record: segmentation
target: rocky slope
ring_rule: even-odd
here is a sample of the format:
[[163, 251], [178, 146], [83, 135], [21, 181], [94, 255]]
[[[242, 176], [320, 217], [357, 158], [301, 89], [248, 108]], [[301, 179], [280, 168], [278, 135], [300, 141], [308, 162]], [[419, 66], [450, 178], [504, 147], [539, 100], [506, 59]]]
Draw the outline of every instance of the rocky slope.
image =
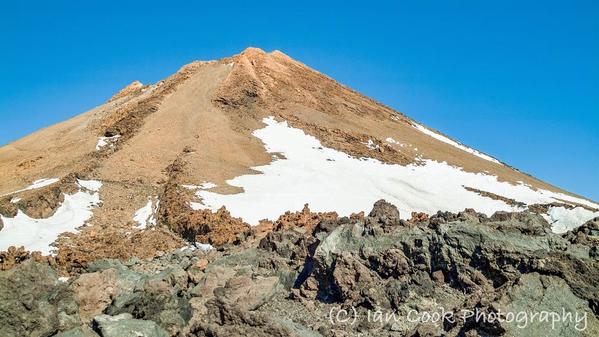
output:
[[[250, 233], [236, 245], [225, 245], [218, 250], [182, 249], [148, 260], [133, 258], [127, 261], [101, 260], [93, 262], [67, 280], [61, 279], [46, 261], [28, 259], [14, 268], [0, 273], [0, 334], [5, 336], [315, 336], [596, 336], [599, 332], [599, 217], [564, 235], [554, 234], [541, 216], [529, 212], [511, 213], [499, 212], [490, 217], [468, 210], [455, 214], [440, 212], [428, 218], [415, 214], [412, 221], [401, 220], [396, 207], [381, 200], [376, 203], [368, 216], [356, 215], [351, 218], [325, 216], [307, 212], [286, 215], [271, 231]], [[445, 312], [444, 320], [428, 321], [426, 314]], [[547, 318], [530, 315], [547, 311]]]

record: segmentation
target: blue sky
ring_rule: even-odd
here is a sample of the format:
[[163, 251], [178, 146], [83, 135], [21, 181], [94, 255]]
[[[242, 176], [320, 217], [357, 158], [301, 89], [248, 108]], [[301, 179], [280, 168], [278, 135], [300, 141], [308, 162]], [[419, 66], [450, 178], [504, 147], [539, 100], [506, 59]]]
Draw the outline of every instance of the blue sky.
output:
[[278, 49], [349, 86], [469, 145], [490, 154], [515, 167], [565, 189], [599, 201], [599, 1], [528, 2], [524, 1], [401, 1], [379, 2], [267, 1], [263, 2], [229, 1], [222, 3], [170, 1], [81, 1], [14, 1], [0, 6], [0, 144], [8, 143], [38, 129], [66, 119], [100, 104], [131, 81], [154, 82], [171, 74], [182, 65], [196, 59], [205, 60], [232, 55], [252, 45], [267, 50]]

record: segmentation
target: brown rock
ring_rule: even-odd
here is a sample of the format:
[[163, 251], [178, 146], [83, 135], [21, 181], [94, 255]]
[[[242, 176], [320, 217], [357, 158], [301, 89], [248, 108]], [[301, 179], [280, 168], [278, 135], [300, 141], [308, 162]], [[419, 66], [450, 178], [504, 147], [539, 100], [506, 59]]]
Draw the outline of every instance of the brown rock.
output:
[[432, 277], [434, 281], [441, 283], [443, 283], [445, 279], [445, 277], [442, 270], [437, 270], [432, 273]]
[[274, 230], [283, 230], [298, 227], [304, 228], [307, 232], [311, 232], [317, 224], [324, 220], [329, 220], [333, 221], [338, 219], [338, 214], [335, 212], [322, 212], [315, 213], [310, 211], [308, 204], [305, 204], [301, 212], [287, 212], [279, 217], [277, 221], [274, 224]]
[[109, 305], [116, 294], [117, 290], [117, 277], [116, 270], [112, 269], [108, 269], [101, 272], [83, 274], [74, 281], [72, 286], [74, 291], [76, 300], [79, 304], [79, 308], [81, 320], [85, 323], [91, 322], [94, 316], [101, 314]]

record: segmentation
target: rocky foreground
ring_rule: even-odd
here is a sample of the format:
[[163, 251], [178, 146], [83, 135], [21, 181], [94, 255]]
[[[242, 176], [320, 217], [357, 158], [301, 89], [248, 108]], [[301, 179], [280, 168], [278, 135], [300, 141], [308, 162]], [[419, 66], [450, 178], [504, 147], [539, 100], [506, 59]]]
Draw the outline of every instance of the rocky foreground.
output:
[[31, 258], [0, 273], [0, 336], [100, 336], [107, 337], [146, 336], [528, 336], [599, 336], [599, 217], [564, 235], [553, 234], [548, 223], [539, 215], [531, 213], [497, 213], [489, 218], [470, 209], [457, 214], [439, 213], [433, 216], [415, 216], [409, 221], [400, 220], [396, 207], [379, 200], [367, 217], [321, 219], [317, 222], [282, 222], [263, 235], [249, 235], [238, 242], [207, 251], [192, 246], [148, 260], [133, 258], [126, 262], [105, 259], [90, 263], [67, 280], [60, 277], [47, 261]]

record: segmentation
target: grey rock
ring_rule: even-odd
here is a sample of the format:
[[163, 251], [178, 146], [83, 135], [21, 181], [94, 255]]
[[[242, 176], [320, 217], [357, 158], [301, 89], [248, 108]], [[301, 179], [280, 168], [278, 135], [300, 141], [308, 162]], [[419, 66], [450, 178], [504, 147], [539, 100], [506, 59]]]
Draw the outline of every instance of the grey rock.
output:
[[102, 337], [169, 337], [170, 335], [155, 322], [146, 320], [133, 319], [131, 315], [126, 313], [114, 316], [101, 315], [94, 318], [94, 325], [96, 329]]
[[76, 306], [65, 287], [61, 285], [54, 270], [47, 265], [28, 260], [12, 269], [0, 272], [0, 336], [50, 336], [62, 329], [66, 329], [79, 322], [76, 313]]
[[[471, 210], [456, 213], [442, 212], [413, 221], [399, 220], [399, 212], [390, 204], [379, 200], [368, 217], [322, 221], [310, 232], [278, 228], [263, 238], [209, 253], [188, 250], [166, 253], [152, 260], [131, 260], [125, 263], [114, 260], [101, 260], [90, 264], [85, 272], [66, 283], [60, 283], [50, 267], [29, 261], [0, 274], [0, 336], [116, 336], [134, 336], [139, 333], [149, 336], [348, 336], [360, 334], [364, 336], [593, 336], [598, 335], [599, 295], [599, 218], [561, 236], [551, 232], [549, 224], [539, 215], [528, 212], [500, 212], [488, 217]], [[488, 315], [501, 311], [546, 312], [562, 308], [587, 314], [587, 328], [580, 332], [570, 323], [548, 330], [546, 324], [533, 323], [524, 328], [503, 322], [482, 322], [469, 319], [435, 324], [402, 320], [380, 324], [366, 319], [368, 313], [373, 311], [394, 312], [404, 318], [410, 310], [420, 314], [433, 312], [440, 308], [457, 313], [477, 308]], [[329, 313], [340, 308], [355, 310], [356, 324], [336, 324], [329, 319]], [[95, 333], [87, 328], [92, 317]]]
[[396, 206], [387, 202], [384, 200], [380, 200], [375, 203], [373, 208], [368, 216], [372, 220], [377, 221], [383, 224], [394, 223], [398, 223], [400, 219], [400, 214]]
[[[192, 315], [192, 311], [188, 296], [183, 291], [187, 289], [188, 283], [188, 273], [177, 265], [171, 267], [166, 269], [155, 275], [144, 277], [131, 292], [123, 292], [116, 296], [110, 305], [105, 311], [107, 314], [114, 315], [125, 313], [133, 314], [137, 318], [155, 321], [163, 327], [170, 331], [174, 332], [187, 325], [188, 322]], [[121, 273], [123, 276], [127, 273]]]
[[62, 332], [54, 336], [55, 337], [98, 337], [99, 335], [90, 328], [86, 326], [81, 326], [83, 327], [79, 327], [71, 329], [67, 331]]

